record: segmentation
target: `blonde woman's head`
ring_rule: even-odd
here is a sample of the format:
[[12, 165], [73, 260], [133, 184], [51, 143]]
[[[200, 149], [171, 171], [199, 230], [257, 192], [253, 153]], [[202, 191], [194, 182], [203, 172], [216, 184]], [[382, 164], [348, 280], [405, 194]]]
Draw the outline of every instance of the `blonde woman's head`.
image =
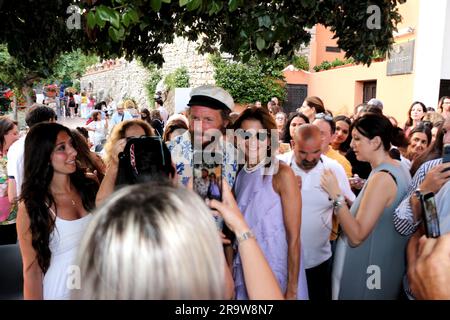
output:
[[135, 137], [139, 137], [143, 135], [150, 136], [154, 136], [155, 134], [154, 129], [147, 122], [137, 119], [129, 120], [123, 121], [117, 124], [112, 131], [110, 136], [104, 148], [105, 150], [105, 155], [104, 159], [106, 165], [111, 161], [112, 156], [114, 147], [119, 140], [125, 138]]
[[222, 245], [210, 211], [199, 197], [187, 189], [178, 189], [168, 186], [155, 186], [142, 185], [127, 187], [119, 190], [97, 211], [82, 241], [77, 261], [81, 271], [81, 288], [72, 296], [77, 299], [223, 299], [225, 295], [225, 266]]

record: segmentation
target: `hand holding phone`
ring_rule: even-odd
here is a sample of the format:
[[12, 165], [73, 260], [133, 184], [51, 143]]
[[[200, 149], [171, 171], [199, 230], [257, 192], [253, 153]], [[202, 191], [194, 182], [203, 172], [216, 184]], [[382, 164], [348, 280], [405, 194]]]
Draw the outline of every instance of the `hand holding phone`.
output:
[[422, 212], [423, 219], [425, 228], [425, 233], [428, 238], [436, 238], [440, 236], [440, 231], [438, 215], [435, 202], [434, 193], [430, 192], [421, 196]]
[[[443, 160], [442, 163], [444, 164], [446, 163], [450, 163], [450, 144], [445, 144], [443, 148], [443, 157], [442, 155]], [[450, 169], [450, 168], [448, 168], [443, 171], [449, 171]]]
[[[223, 157], [221, 153], [204, 151], [196, 151], [194, 154], [193, 179], [193, 187], [195, 192], [204, 200], [208, 199], [222, 201], [222, 175]], [[216, 212], [212, 212], [218, 229], [222, 231], [223, 225], [223, 218]]]

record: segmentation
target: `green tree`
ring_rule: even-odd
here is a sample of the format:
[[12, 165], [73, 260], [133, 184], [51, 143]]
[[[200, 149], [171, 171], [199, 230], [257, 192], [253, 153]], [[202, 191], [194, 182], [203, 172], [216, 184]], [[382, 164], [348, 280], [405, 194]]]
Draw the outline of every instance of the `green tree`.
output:
[[[247, 62], [252, 56], [271, 57], [278, 55], [292, 56], [296, 49], [311, 39], [306, 29], [320, 23], [330, 28], [336, 35], [338, 46], [356, 61], [369, 64], [375, 51], [385, 54], [394, 40], [392, 34], [401, 18], [398, 12], [398, 5], [405, 0], [370, 0], [354, 1], [332, 0], [312, 0], [290, 1], [279, 0], [257, 1], [231, 0], [227, 1], [209, 0], [82, 0], [75, 2], [83, 10], [67, 14], [68, 7], [72, 4], [72, 0], [23, 0], [19, 1], [4, 1], [0, 13], [0, 43], [6, 43], [10, 54], [33, 72], [48, 78], [55, 61], [62, 52], [70, 52], [79, 48], [87, 53], [95, 53], [102, 57], [125, 57], [129, 60], [139, 56], [144, 64], [162, 64], [161, 44], [172, 43], [175, 36], [182, 36], [199, 43], [200, 52], [227, 52]], [[379, 25], [367, 26], [374, 14], [367, 9], [374, 4], [379, 10]], [[76, 18], [80, 16], [80, 28], [77, 30]]]
[[156, 65], [152, 64], [151, 64], [146, 67], [149, 72], [149, 77], [147, 81], [145, 86], [147, 91], [147, 95], [150, 101], [150, 105], [153, 106], [155, 102], [154, 96], [156, 92], [156, 88], [159, 82], [162, 78], [162, 76], [161, 72], [157, 67]]
[[85, 72], [88, 67], [99, 62], [98, 56], [92, 55], [85, 55], [80, 49], [66, 54], [61, 55], [58, 60], [56, 60], [52, 75], [45, 81], [53, 82], [57, 81], [59, 82], [70, 83], [71, 86], [74, 79], [80, 78]]
[[164, 84], [166, 85], [168, 90], [171, 90], [177, 88], [188, 88], [189, 86], [189, 76], [188, 71], [186, 67], [181, 67], [179, 68], [178, 68], [173, 72], [167, 75], [164, 80]]
[[284, 59], [268, 60], [261, 60], [253, 56], [247, 63], [239, 62], [232, 62], [224, 60], [219, 56], [214, 56], [210, 59], [215, 68], [215, 73], [214, 77], [216, 84], [229, 92], [237, 103], [253, 103], [256, 101], [266, 102], [276, 95], [281, 101], [285, 99], [284, 79], [281, 71], [287, 63]]

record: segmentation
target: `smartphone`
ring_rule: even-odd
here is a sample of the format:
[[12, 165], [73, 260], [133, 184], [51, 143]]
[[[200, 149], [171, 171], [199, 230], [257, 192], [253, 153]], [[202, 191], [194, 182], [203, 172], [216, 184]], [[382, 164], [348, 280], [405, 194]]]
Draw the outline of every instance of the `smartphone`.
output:
[[433, 193], [427, 193], [421, 197], [423, 219], [425, 227], [425, 233], [428, 238], [438, 238], [440, 235], [440, 230], [438, 217], [434, 195]]
[[[442, 163], [449, 163], [450, 161], [450, 144], [445, 144], [443, 148], [443, 159]], [[450, 170], [450, 169], [443, 170], [446, 171]]]
[[[222, 202], [222, 182], [223, 160], [223, 156], [220, 152], [200, 151], [196, 151], [194, 154], [193, 177], [193, 187], [195, 192], [203, 199], [214, 199]], [[223, 218], [217, 214], [213, 214], [218, 229], [222, 231], [223, 225]]]

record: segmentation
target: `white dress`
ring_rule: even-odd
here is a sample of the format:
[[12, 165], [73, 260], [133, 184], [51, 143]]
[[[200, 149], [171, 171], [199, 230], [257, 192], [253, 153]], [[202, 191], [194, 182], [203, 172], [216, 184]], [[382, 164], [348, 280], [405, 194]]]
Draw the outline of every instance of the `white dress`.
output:
[[105, 120], [101, 120], [99, 121], [93, 121], [89, 123], [88, 128], [95, 129], [93, 133], [92, 138], [94, 146], [101, 145], [104, 140], [106, 139], [107, 129], [105, 128], [106, 122]]
[[50, 236], [50, 241], [49, 246], [51, 253], [51, 258], [50, 265], [44, 277], [43, 284], [43, 296], [44, 300], [66, 300], [70, 299], [71, 293], [71, 289], [76, 289], [77, 283], [81, 283], [81, 279], [76, 279], [79, 275], [79, 269], [74, 265], [79, 245], [91, 219], [93, 214], [89, 214], [77, 220], [66, 220], [56, 217], [55, 223], [55, 227]]

